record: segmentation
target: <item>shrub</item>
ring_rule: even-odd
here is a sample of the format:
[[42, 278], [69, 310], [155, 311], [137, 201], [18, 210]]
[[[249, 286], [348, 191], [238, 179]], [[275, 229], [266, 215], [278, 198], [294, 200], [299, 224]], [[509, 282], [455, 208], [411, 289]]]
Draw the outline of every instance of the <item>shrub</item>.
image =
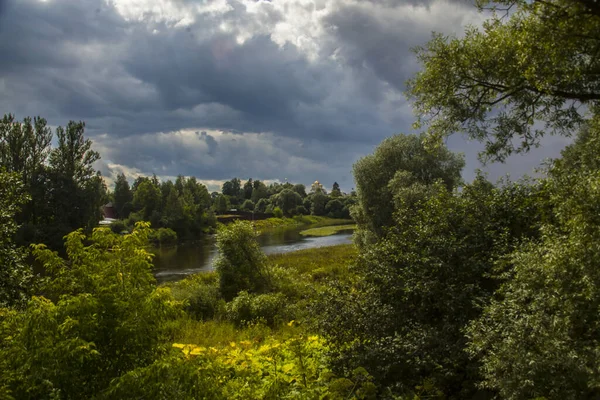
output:
[[285, 320], [284, 309], [285, 311], [286, 300], [284, 295], [280, 293], [253, 295], [243, 290], [234, 300], [227, 304], [227, 315], [228, 319], [238, 325], [242, 325], [246, 323], [258, 321], [263, 321], [268, 325], [272, 327], [277, 323]]
[[117, 233], [118, 234], [122, 233], [123, 231], [127, 231], [127, 227], [124, 222], [119, 220], [120, 221], [116, 221], [111, 224], [110, 223], [110, 228], [113, 233]]
[[242, 210], [251, 211], [253, 211], [255, 207], [254, 203], [250, 199], [246, 199], [242, 205]]
[[151, 240], [160, 245], [171, 245], [177, 243], [177, 233], [169, 228], [161, 228], [155, 231], [154, 231], [150, 238]]
[[278, 218], [282, 218], [283, 216], [283, 212], [280, 207], [276, 207], [273, 209], [273, 213], [274, 217]]
[[200, 273], [191, 276], [181, 281], [171, 285], [172, 292], [175, 299], [185, 302], [185, 310], [192, 316], [197, 319], [203, 319], [205, 320], [213, 318], [217, 313], [219, 308], [220, 294], [217, 275], [213, 273]]
[[219, 277], [221, 295], [226, 300], [231, 300], [240, 292], [244, 290], [253, 293], [265, 292], [270, 286], [270, 280], [266, 266], [266, 257], [262, 251], [256, 239], [257, 235], [251, 223], [246, 221], [236, 221], [228, 225], [220, 225], [217, 236], [217, 247], [220, 253], [214, 264]]

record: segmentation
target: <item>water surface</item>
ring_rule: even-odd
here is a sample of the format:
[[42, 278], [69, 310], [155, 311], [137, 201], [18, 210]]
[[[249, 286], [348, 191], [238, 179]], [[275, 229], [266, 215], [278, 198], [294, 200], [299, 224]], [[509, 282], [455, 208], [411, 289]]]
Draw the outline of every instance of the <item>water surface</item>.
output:
[[[153, 251], [156, 255], [154, 262], [155, 267], [154, 274], [159, 282], [179, 280], [190, 274], [209, 271], [213, 269], [213, 261], [217, 254], [214, 237], [209, 237], [201, 240], [190, 242], [171, 247], [157, 249]], [[286, 253], [305, 249], [351, 243], [352, 234], [347, 230], [334, 235], [322, 237], [304, 237], [298, 233], [308, 227], [294, 227], [275, 230], [257, 237], [262, 249], [267, 254]]]

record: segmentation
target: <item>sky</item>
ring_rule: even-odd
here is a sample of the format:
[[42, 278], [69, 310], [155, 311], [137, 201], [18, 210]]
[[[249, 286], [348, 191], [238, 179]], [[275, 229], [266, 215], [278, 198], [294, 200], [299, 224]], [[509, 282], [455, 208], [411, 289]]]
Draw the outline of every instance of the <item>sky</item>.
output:
[[[234, 177], [309, 184], [317, 179], [329, 189], [336, 180], [344, 191], [353, 189], [352, 165], [392, 134], [413, 134], [414, 113], [403, 93], [406, 83], [420, 68], [412, 49], [429, 41], [433, 31], [460, 36], [468, 24], [479, 26], [484, 18], [468, 0], [42, 0], [0, 0], [0, 113], [13, 113], [20, 119], [26, 116], [43, 116], [51, 126], [65, 125], [69, 120], [85, 120], [87, 135], [102, 158], [96, 165], [110, 185], [120, 171], [130, 177], [155, 174], [162, 179], [173, 179], [176, 175], [195, 176], [212, 190], [218, 190], [223, 182]], [[476, 157], [482, 146], [455, 134], [446, 141], [450, 150], [465, 153], [466, 165], [463, 175], [468, 182], [480, 168], [493, 180], [508, 174], [514, 179], [531, 172], [545, 158], [557, 156], [568, 140], [559, 136], [544, 139], [541, 147], [526, 155], [510, 157], [506, 163], [482, 166]]]

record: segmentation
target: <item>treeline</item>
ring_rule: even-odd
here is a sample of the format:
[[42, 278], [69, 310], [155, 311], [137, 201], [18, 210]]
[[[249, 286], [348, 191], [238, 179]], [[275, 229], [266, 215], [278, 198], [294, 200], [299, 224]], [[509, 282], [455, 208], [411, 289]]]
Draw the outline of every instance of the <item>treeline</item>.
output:
[[338, 183], [334, 182], [330, 193], [317, 180], [312, 184], [308, 193], [304, 184], [280, 183], [272, 183], [268, 185], [259, 180], [248, 179], [244, 184], [238, 177], [224, 183], [222, 187], [222, 193], [212, 193], [215, 204], [215, 210], [222, 215], [231, 209], [238, 209], [246, 211], [253, 211], [281, 216], [307, 215], [326, 216], [333, 218], [350, 218], [350, 207], [356, 203], [356, 197], [355, 193], [346, 194], [341, 191]]
[[[95, 227], [101, 218], [101, 205], [108, 200], [106, 187], [100, 173], [93, 168], [93, 163], [100, 158], [99, 154], [91, 149], [92, 142], [84, 137], [85, 123], [71, 121], [64, 127], [58, 127], [53, 133], [44, 118], [26, 118], [22, 121], [15, 120], [14, 116], [9, 114], [4, 116], [0, 122], [0, 170], [16, 174], [24, 185], [24, 190], [29, 200], [23, 206], [15, 220], [21, 227], [17, 234], [17, 242], [22, 244], [37, 243], [45, 243], [55, 248], [62, 247], [63, 236], [76, 229]], [[54, 138], [57, 146], [51, 146]]]
[[174, 183], [169, 180], [161, 182], [156, 176], [136, 178], [131, 187], [124, 174], [117, 175], [114, 191], [110, 196], [114, 208], [120, 221], [111, 223], [111, 229], [119, 233], [125, 230], [131, 230], [138, 221], [149, 221], [152, 227], [158, 230], [156, 240], [162, 242], [181, 240], [196, 238], [204, 233], [211, 232], [216, 226], [215, 214], [212, 209], [212, 199], [205, 185], [198, 182], [195, 177], [188, 177], [178, 176]]

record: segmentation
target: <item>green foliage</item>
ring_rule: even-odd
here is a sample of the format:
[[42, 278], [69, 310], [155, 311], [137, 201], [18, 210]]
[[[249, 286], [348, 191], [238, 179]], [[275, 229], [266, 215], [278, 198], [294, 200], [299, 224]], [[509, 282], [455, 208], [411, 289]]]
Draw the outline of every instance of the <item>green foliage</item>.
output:
[[113, 233], [115, 233], [119, 234], [123, 232], [127, 232], [128, 231], [125, 222], [118, 220], [120, 221], [114, 221], [114, 222], [110, 224], [110, 228]]
[[383, 141], [377, 148], [374, 153], [359, 160], [354, 166], [354, 175], [357, 187], [358, 203], [354, 210], [353, 216], [359, 226], [358, 243], [367, 243], [382, 235], [386, 228], [393, 224], [392, 216], [395, 210], [394, 197], [401, 191], [413, 184], [431, 185], [438, 180], [442, 181], [445, 187], [451, 190], [460, 183], [460, 173], [464, 165], [462, 157], [452, 153], [444, 147], [440, 147], [431, 152], [426, 150], [422, 136], [410, 135], [396, 135]]
[[[283, 189], [279, 194], [275, 196], [275, 202], [283, 213], [283, 214], [287, 216], [292, 215], [295, 211], [297, 206], [302, 204], [302, 197], [296, 192], [292, 190], [288, 189]], [[276, 214], [275, 217], [279, 217]]]
[[151, 255], [146, 251], [149, 228], [140, 222], [131, 234], [119, 236], [104, 228], [95, 229], [91, 237], [87, 238], [79, 230], [66, 237], [67, 260], [63, 259], [43, 245], [34, 246], [34, 255], [45, 268], [48, 276], [41, 290], [48, 298], [34, 297], [24, 312], [4, 314], [0, 322], [0, 387], [7, 387], [13, 397], [21, 399], [64, 398], [90, 398], [103, 392], [112, 380], [131, 370], [148, 365], [161, 354], [168, 331], [168, 322], [180, 315], [180, 304], [173, 300], [168, 289], [155, 287], [150, 265]]
[[231, 224], [220, 226], [217, 235], [217, 247], [219, 251], [219, 255], [214, 263], [215, 269], [219, 275], [221, 295], [226, 300], [231, 300], [240, 292], [245, 290], [251, 293], [260, 293], [269, 289], [270, 280], [266, 266], [266, 258], [256, 240], [257, 235], [251, 223], [243, 221], [235, 221]]
[[150, 236], [150, 240], [155, 242], [159, 245], [172, 245], [177, 243], [177, 233], [169, 228], [160, 228], [154, 232]]
[[250, 199], [246, 199], [242, 205], [242, 209], [248, 211], [253, 211], [255, 207], [254, 203]]
[[133, 199], [133, 195], [128, 182], [124, 174], [120, 173], [117, 177], [115, 184], [114, 195], [114, 205], [117, 211], [118, 216], [122, 219], [126, 219], [131, 211], [132, 203]]
[[226, 308], [227, 318], [238, 326], [249, 323], [261, 321], [272, 327], [285, 321], [288, 317], [285, 313], [286, 299], [282, 293], [257, 294], [250, 294], [245, 291], [241, 291], [232, 301], [228, 303]]
[[284, 214], [283, 215], [283, 211], [279, 207], [275, 207], [272, 212], [275, 218], [282, 218]]
[[0, 307], [15, 306], [23, 306], [27, 299], [30, 289], [32, 274], [31, 268], [26, 262], [27, 251], [16, 246], [14, 242], [14, 237], [17, 230], [17, 226], [14, 220], [15, 216], [20, 210], [21, 206], [28, 200], [28, 196], [24, 192], [24, 187], [17, 174], [0, 171]]
[[600, 81], [597, 72], [600, 66], [596, 51], [600, 37], [600, 15], [596, 2], [585, 0], [516, 1], [506, 0], [496, 1], [478, 0], [480, 7], [489, 6], [498, 12], [490, 15], [481, 28], [468, 27], [460, 39], [436, 34], [426, 46], [417, 50], [423, 69], [408, 85], [417, 117], [417, 126], [427, 125], [430, 138], [439, 144], [442, 138], [455, 132], [465, 132], [469, 137], [486, 142], [485, 156], [502, 161], [514, 151], [523, 152], [537, 145], [540, 137], [547, 133], [569, 135], [584, 118], [582, 103], [594, 108], [600, 98]]
[[219, 310], [221, 298], [219, 287], [219, 276], [215, 273], [202, 273], [189, 276], [185, 279], [170, 286], [174, 299], [184, 302], [186, 312], [191, 316], [199, 320], [206, 320], [214, 318]]
[[600, 197], [600, 173], [597, 160], [600, 132], [596, 119], [578, 140], [563, 153], [563, 158], [551, 164], [548, 178], [543, 181], [550, 215], [542, 229], [543, 234], [540, 240], [527, 243], [511, 255], [508, 261], [512, 266], [505, 283], [480, 318], [469, 326], [470, 354], [481, 362], [486, 386], [499, 392], [506, 399], [516, 399], [540, 397], [551, 398], [596, 398], [600, 392], [600, 375], [595, 367], [598, 363], [600, 324], [597, 311], [600, 302], [598, 257], [600, 237], [599, 201]]

